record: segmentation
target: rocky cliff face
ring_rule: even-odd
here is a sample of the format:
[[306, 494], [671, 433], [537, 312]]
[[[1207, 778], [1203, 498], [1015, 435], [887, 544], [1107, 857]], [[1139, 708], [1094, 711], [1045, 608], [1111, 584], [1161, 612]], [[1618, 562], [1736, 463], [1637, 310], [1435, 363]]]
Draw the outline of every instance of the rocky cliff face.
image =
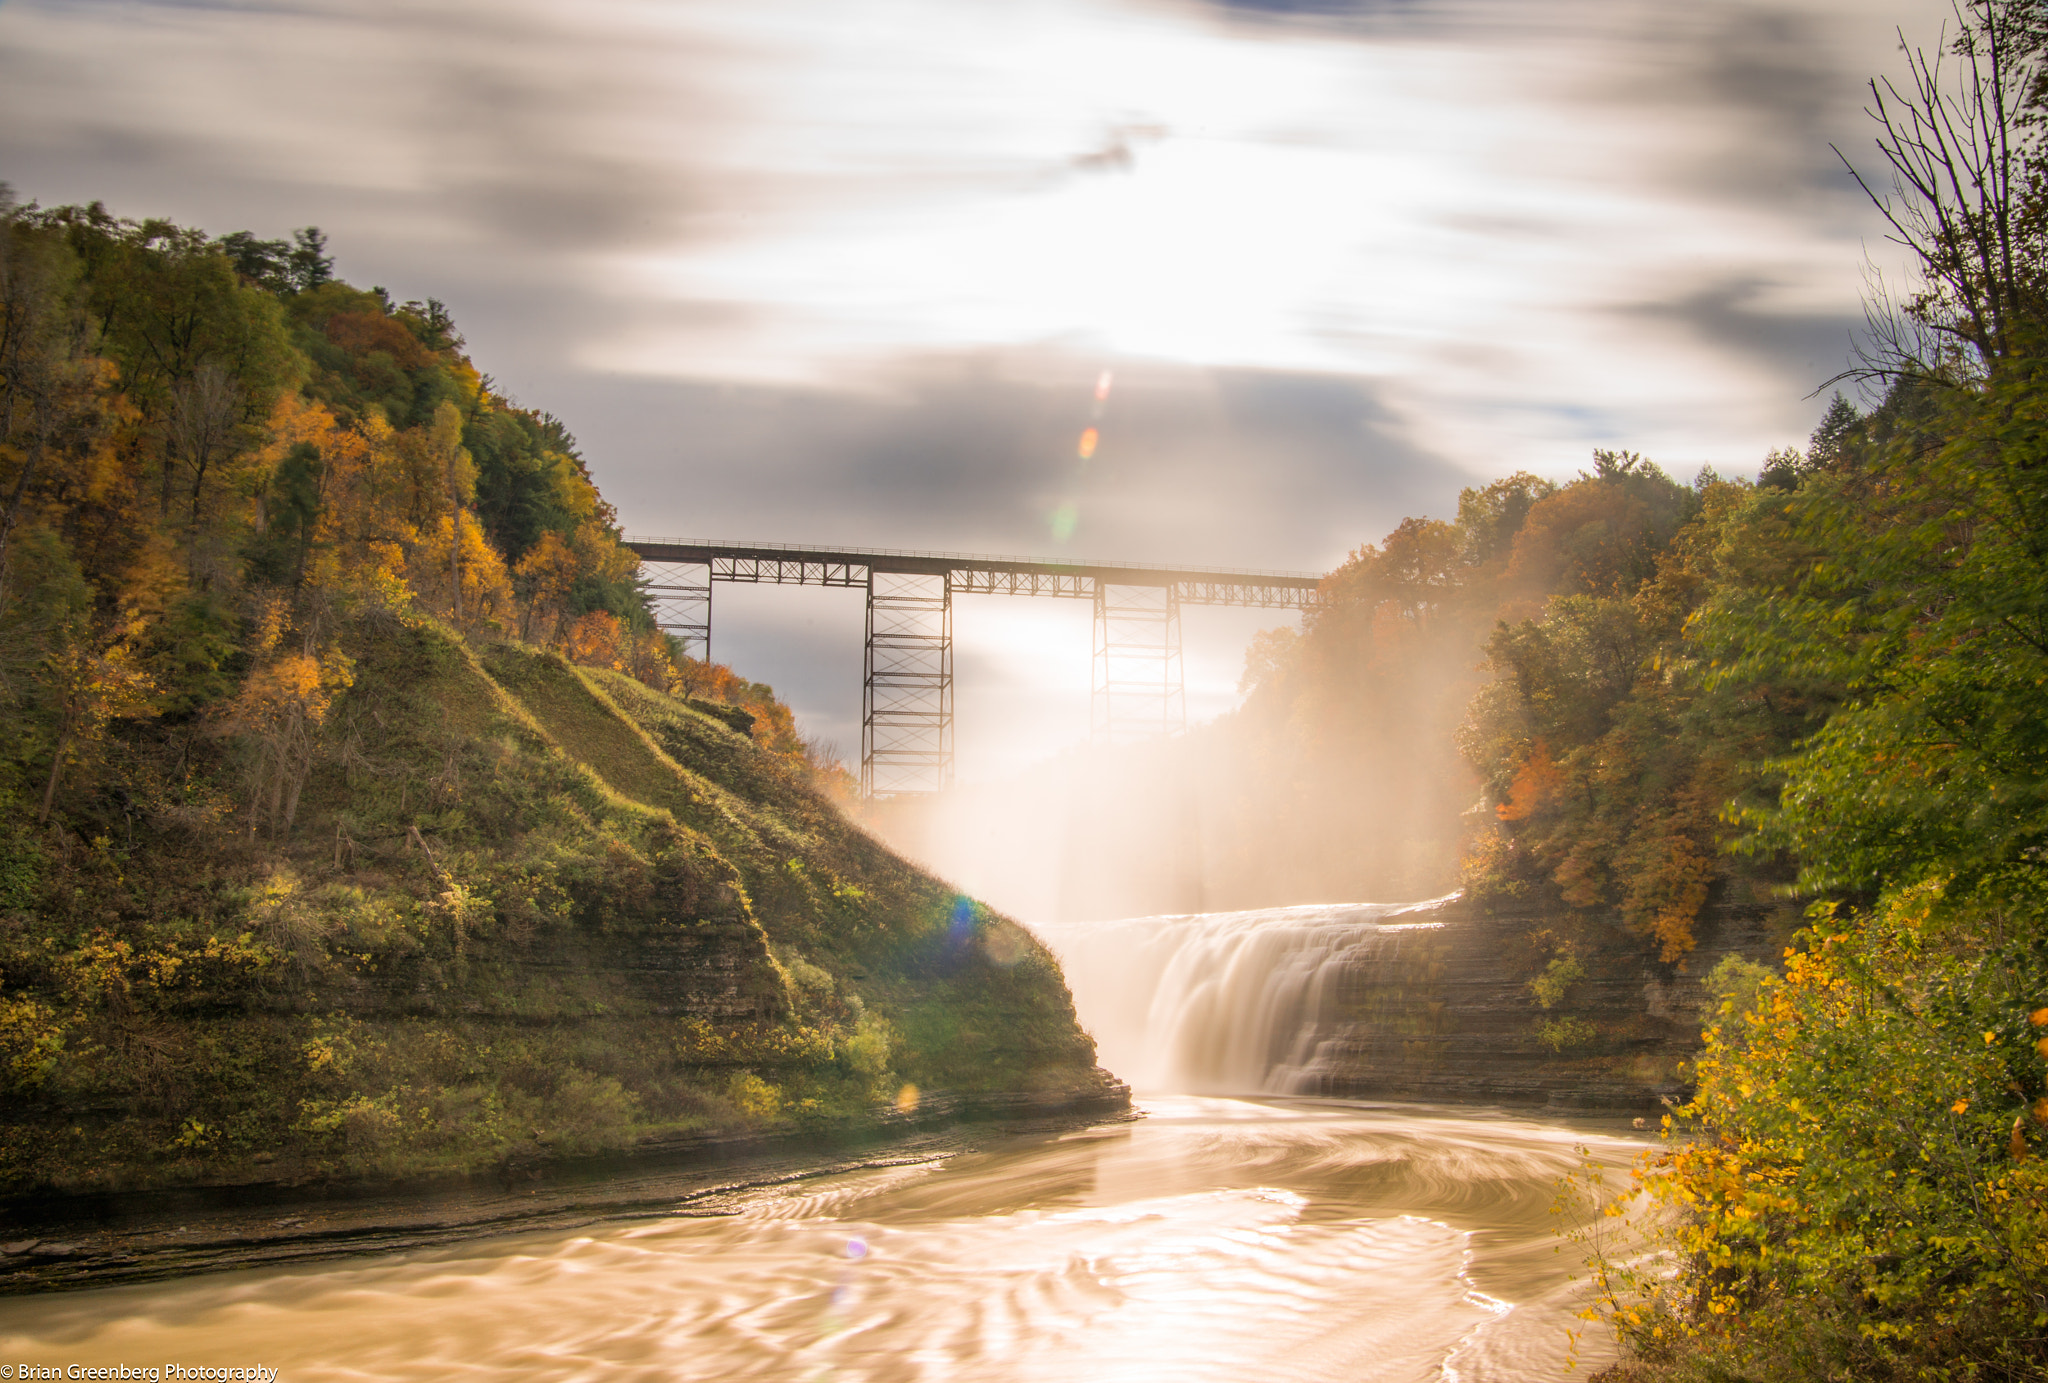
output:
[[[1558, 916], [1538, 911], [1486, 912], [1456, 898], [1389, 920], [1420, 925], [1390, 930], [1353, 956], [1313, 1039], [1314, 1056], [1300, 1076], [1302, 1092], [1333, 1096], [1545, 1104], [1578, 1108], [1656, 1108], [1662, 1100], [1683, 1098], [1690, 1085], [1687, 1067], [1714, 1006], [1703, 980], [1725, 955], [1775, 961], [1798, 920], [1796, 911], [1752, 899], [1710, 906], [1700, 925], [1701, 944], [1679, 966], [1645, 960], [1641, 943], [1607, 919], [1572, 919], [1583, 974], [1546, 1010], [1530, 990], [1564, 926]], [[1562, 1049], [1545, 1042], [1541, 1027], [1568, 1019], [1580, 1026], [1562, 1028]]]

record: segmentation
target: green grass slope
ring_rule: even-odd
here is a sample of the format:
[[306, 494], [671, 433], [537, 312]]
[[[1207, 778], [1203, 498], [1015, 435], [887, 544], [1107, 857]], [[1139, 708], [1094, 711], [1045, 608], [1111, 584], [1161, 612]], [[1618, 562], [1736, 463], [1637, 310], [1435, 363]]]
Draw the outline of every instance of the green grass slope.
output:
[[[295, 824], [275, 839], [249, 828], [234, 796], [171, 783], [158, 800], [115, 805], [100, 836], [40, 837], [17, 827], [0, 838], [0, 1193], [401, 1177], [529, 1168], [551, 1160], [671, 1147], [705, 1134], [845, 1129], [897, 1118], [910, 1108], [1117, 1103], [1121, 1091], [1096, 1065], [1054, 961], [1027, 933], [890, 853], [735, 729], [634, 681], [511, 644], [471, 647], [437, 626], [379, 616], [346, 632], [355, 678], [301, 754]], [[258, 753], [246, 765], [251, 793], [284, 770]]]

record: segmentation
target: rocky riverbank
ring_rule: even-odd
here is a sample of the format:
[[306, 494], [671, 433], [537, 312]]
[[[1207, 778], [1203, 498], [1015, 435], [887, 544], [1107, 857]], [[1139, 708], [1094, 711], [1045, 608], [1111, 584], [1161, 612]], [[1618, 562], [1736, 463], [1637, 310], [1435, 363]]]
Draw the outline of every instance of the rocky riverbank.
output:
[[[1601, 918], [1569, 920], [1538, 910], [1486, 910], [1454, 897], [1387, 918], [1393, 926], [1352, 955], [1313, 1041], [1313, 1057], [1300, 1078], [1302, 1094], [1652, 1111], [1690, 1091], [1689, 1065], [1715, 1006], [1706, 980], [1725, 957], [1773, 961], [1799, 923], [1796, 910], [1758, 898], [1725, 899], [1702, 913], [1697, 947], [1678, 965], [1646, 960], [1640, 943]], [[1580, 971], [1544, 1009], [1530, 983], [1550, 958], [1569, 953]]]

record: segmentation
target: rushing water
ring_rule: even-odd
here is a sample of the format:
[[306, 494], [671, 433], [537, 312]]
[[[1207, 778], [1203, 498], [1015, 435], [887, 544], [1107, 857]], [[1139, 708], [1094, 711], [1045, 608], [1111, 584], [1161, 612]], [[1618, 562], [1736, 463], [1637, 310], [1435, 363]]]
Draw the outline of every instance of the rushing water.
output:
[[[1142, 1099], [1147, 1118], [1056, 1137], [1010, 1138], [943, 1162], [831, 1177], [763, 1193], [734, 1217], [651, 1220], [608, 1229], [479, 1241], [458, 1249], [0, 1303], [0, 1365], [265, 1365], [288, 1383], [317, 1379], [924, 1379], [1531, 1380], [1559, 1375], [1571, 1318], [1570, 1256], [1553, 1251], [1551, 1189], [1585, 1146], [1606, 1164], [1624, 1162], [1636, 1145], [1624, 1137], [1478, 1111], [1162, 1092]], [[1050, 930], [1110, 1065], [1207, 1089], [1284, 1083], [1292, 1039], [1329, 959], [1380, 934], [1386, 910], [1291, 910]]]
[[1309, 906], [1039, 927], [1039, 932], [1060, 955], [1079, 1010], [1098, 1043], [1102, 1062], [1140, 1091], [1295, 1094], [1297, 1078], [1311, 1063], [1317, 1026], [1332, 1010], [1345, 969], [1370, 959], [1391, 937], [1407, 931], [1441, 929], [1424, 906], [1355, 904]]

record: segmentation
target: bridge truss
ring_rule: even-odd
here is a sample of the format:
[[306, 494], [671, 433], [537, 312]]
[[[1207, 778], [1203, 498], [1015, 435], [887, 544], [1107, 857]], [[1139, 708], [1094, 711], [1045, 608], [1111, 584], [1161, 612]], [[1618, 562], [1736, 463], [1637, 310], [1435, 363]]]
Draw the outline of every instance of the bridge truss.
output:
[[1061, 563], [1014, 557], [629, 537], [625, 544], [642, 558], [641, 577], [662, 628], [680, 637], [691, 656], [709, 659], [714, 583], [791, 584], [864, 589], [866, 595], [861, 782], [868, 797], [940, 791], [952, 782], [954, 761], [952, 611], [954, 594], [1002, 594], [1091, 600], [1095, 614], [1090, 733], [1099, 740], [1121, 740], [1180, 732], [1186, 723], [1180, 616], [1182, 605], [1228, 605], [1302, 610], [1316, 605], [1321, 578], [1309, 573], [1161, 567], [1127, 563]]

